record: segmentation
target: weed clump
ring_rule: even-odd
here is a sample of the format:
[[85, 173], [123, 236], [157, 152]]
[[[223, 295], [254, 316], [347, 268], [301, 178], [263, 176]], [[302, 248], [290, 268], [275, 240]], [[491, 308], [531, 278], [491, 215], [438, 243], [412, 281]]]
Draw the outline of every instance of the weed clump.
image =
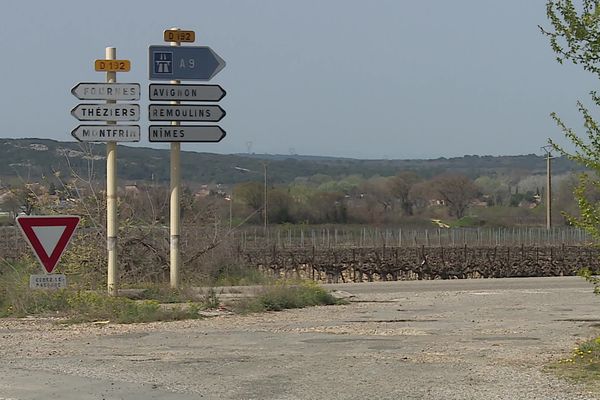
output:
[[598, 383], [598, 377], [600, 374], [600, 336], [582, 343], [573, 349], [569, 357], [561, 359], [547, 366], [547, 370], [552, 372], [559, 376], [576, 382], [585, 384], [588, 388], [597, 393], [600, 393], [600, 383]]
[[0, 275], [0, 317], [21, 317], [29, 315], [50, 315], [64, 317], [70, 322], [83, 322], [105, 320], [118, 323], [129, 323], [159, 321], [198, 318], [200, 306], [192, 303], [185, 306], [164, 308], [157, 300], [133, 300], [122, 297], [113, 297], [99, 292], [69, 289], [30, 290], [29, 285], [29, 275], [38, 272], [35, 263], [25, 261], [17, 264], [11, 265], [11, 269]]
[[242, 301], [236, 305], [236, 311], [243, 313], [267, 311], [280, 311], [286, 309], [302, 308], [310, 306], [341, 304], [338, 300], [323, 288], [317, 284], [311, 281], [306, 281], [291, 283], [284, 281], [262, 288], [259, 292], [256, 297]]

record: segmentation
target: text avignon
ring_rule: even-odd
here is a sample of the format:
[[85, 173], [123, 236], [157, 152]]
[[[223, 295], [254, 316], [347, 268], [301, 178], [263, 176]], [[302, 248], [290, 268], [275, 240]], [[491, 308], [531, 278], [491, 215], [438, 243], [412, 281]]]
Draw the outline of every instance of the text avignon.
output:
[[198, 97], [197, 89], [189, 88], [154, 88], [152, 92], [153, 97]]

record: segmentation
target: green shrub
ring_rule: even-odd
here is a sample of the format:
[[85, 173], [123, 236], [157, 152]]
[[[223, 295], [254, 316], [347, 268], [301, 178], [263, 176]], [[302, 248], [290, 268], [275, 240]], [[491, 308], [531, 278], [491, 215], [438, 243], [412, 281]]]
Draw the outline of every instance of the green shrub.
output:
[[259, 285], [270, 283], [272, 280], [256, 268], [238, 264], [233, 264], [225, 263], [225, 264], [218, 266], [211, 275], [209, 284], [215, 286], [236, 286]]
[[236, 309], [239, 312], [279, 311], [284, 309], [303, 308], [308, 306], [340, 304], [332, 295], [313, 281], [296, 283], [280, 282], [262, 289], [256, 298], [240, 302]]
[[33, 273], [39, 273], [39, 268], [34, 262], [25, 261], [18, 263], [10, 264], [10, 269], [0, 275], [0, 317], [12, 316], [21, 317], [28, 315], [56, 315], [67, 318], [70, 322], [79, 322], [105, 320], [118, 323], [147, 322], [161, 320], [171, 320], [197, 318], [200, 306], [191, 304], [186, 307], [172, 307], [168, 309], [161, 306], [158, 300], [145, 300], [137, 301], [121, 297], [111, 297], [104, 293], [71, 289], [45, 290], [38, 289], [34, 290], [29, 288], [29, 275]]
[[586, 388], [596, 393], [600, 393], [600, 384], [598, 380], [600, 373], [600, 337], [594, 339], [588, 340], [580, 344], [574, 348], [569, 357], [558, 360], [547, 365], [545, 370], [553, 373], [560, 377], [568, 379], [586, 386]]

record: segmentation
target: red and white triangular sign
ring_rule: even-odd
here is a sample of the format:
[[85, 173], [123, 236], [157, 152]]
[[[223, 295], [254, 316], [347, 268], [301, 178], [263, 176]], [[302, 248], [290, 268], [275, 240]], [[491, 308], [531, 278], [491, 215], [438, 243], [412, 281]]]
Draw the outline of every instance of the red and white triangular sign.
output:
[[17, 223], [33, 251], [36, 255], [39, 261], [48, 273], [52, 272], [57, 264], [72, 236], [80, 220], [79, 216], [20, 216], [16, 218]]

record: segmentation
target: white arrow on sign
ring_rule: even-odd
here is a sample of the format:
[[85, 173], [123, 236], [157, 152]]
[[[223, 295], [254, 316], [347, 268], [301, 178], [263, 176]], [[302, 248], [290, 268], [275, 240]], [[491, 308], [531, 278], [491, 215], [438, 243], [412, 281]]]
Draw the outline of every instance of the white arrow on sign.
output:
[[167, 100], [180, 101], [201, 101], [214, 102], [219, 101], [227, 94], [221, 86], [217, 85], [182, 84], [181, 84], [149, 84], [149, 99], [155, 101], [163, 101]]
[[118, 142], [136, 142], [140, 141], [140, 129], [139, 125], [80, 125], [72, 131], [71, 134], [76, 140], [83, 142], [107, 142], [111, 141]]
[[131, 101], [140, 99], [140, 83], [79, 83], [71, 89], [71, 93], [80, 100], [122, 100]]
[[220, 127], [216, 125], [190, 125], [184, 126], [162, 125], [151, 125], [149, 128], [149, 142], [219, 142], [226, 136], [226, 132]]
[[80, 104], [71, 110], [71, 115], [81, 121], [138, 121], [140, 118], [140, 108], [138, 104]]
[[210, 122], [218, 122], [226, 115], [225, 111], [219, 105], [182, 105], [160, 104], [149, 104], [149, 121], [175, 121]]

